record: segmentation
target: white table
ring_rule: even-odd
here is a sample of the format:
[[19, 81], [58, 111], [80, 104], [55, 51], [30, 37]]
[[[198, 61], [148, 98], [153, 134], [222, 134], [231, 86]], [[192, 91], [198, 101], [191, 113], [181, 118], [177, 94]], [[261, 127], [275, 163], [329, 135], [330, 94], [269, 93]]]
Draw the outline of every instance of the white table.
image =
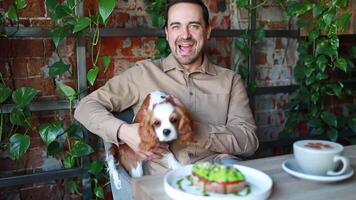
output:
[[[283, 171], [281, 166], [284, 160], [292, 158], [291, 154], [287, 155], [277, 156], [240, 162], [240, 164], [258, 169], [271, 176], [273, 183], [273, 190], [270, 199], [293, 200], [293, 199], [314, 200], [319, 199], [328, 200], [326, 199], [335, 200], [341, 199], [344, 200], [349, 199], [356, 200], [356, 176], [355, 174], [350, 178], [346, 180], [334, 183], [323, 183], [305, 180], [294, 177]], [[163, 181], [164, 174], [151, 176], [146, 176], [139, 178], [134, 178], [132, 184], [133, 194], [137, 200], [171, 200], [166, 194], [164, 190]], [[345, 147], [344, 155], [349, 156], [351, 163], [351, 167], [356, 171], [356, 145], [355, 145]]]

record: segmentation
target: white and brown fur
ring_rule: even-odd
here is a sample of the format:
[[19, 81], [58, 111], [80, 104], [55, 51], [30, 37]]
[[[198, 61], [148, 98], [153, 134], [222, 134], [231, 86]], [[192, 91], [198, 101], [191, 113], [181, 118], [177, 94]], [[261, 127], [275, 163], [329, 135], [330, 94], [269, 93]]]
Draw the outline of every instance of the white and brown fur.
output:
[[[179, 143], [184, 144], [194, 143], [193, 130], [193, 123], [187, 110], [182, 106], [174, 103], [173, 98], [165, 93], [158, 91], [156, 91], [149, 94], [145, 99], [142, 105], [136, 115], [133, 123], [139, 123], [139, 134], [141, 141], [139, 148], [145, 151], [149, 151], [155, 148], [161, 143], [166, 143], [178, 139]], [[115, 161], [118, 160], [125, 170], [133, 177], [143, 177], [142, 158], [137, 154], [126, 144], [120, 144], [119, 147], [113, 145], [107, 154], [106, 159], [108, 166], [108, 170], [112, 178], [116, 188], [121, 188], [121, 182], [116, 167]], [[169, 152], [163, 156], [161, 162], [167, 163], [167, 166], [172, 169], [176, 169], [182, 165], [174, 157], [173, 153]]]

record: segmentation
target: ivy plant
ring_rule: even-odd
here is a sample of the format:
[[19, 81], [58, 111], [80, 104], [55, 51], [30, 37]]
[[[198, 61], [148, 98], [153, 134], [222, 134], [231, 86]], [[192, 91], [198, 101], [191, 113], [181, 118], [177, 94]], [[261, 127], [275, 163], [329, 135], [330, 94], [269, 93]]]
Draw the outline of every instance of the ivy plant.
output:
[[[165, 0], [157, 0], [153, 1], [150, 1], [147, 6], [146, 10], [149, 15], [150, 15], [151, 19], [152, 26], [156, 28], [163, 28], [165, 24], [164, 14], [167, 1]], [[168, 42], [167, 42], [165, 37], [160, 37], [155, 40], [155, 45], [156, 53], [153, 58], [155, 59], [168, 57], [167, 56], [170, 54], [170, 50]]]
[[349, 89], [339, 80], [334, 80], [331, 75], [335, 73], [345, 75], [354, 67], [350, 59], [339, 54], [339, 33], [344, 31], [352, 15], [344, 10], [348, 5], [348, 0], [333, 0], [329, 1], [320, 1], [318, 4], [311, 1], [287, 1], [287, 13], [291, 16], [298, 17], [298, 27], [307, 31], [307, 36], [300, 40], [298, 48], [299, 58], [297, 65], [294, 70], [294, 75], [295, 79], [298, 83], [298, 89], [290, 95], [290, 99], [288, 103], [287, 121], [285, 127], [285, 133], [296, 135], [295, 131], [301, 126], [306, 127], [307, 131], [310, 135], [324, 135], [333, 141], [337, 141], [340, 131], [349, 130], [355, 131], [356, 120], [354, 115], [348, 117], [341, 115], [336, 115], [333, 111], [331, 107], [327, 105], [327, 100], [333, 98], [344, 100], [355, 97], [355, 93]]
[[[23, 9], [26, 8], [27, 5], [26, 0], [16, 0], [12, 2], [4, 13], [0, 12], [0, 38], [3, 37], [10, 37], [14, 35], [19, 29], [19, 17], [18, 12]], [[11, 33], [7, 33], [5, 30], [6, 23], [7, 24], [14, 25], [16, 26], [16, 30]]]

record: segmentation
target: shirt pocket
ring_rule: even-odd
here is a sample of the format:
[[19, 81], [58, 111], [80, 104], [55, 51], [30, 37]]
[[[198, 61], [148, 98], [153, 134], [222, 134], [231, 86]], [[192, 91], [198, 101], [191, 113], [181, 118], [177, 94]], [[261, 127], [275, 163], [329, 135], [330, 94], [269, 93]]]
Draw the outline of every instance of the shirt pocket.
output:
[[198, 115], [196, 116], [197, 120], [201, 122], [210, 123], [216, 125], [222, 125], [226, 124], [229, 101], [229, 94], [208, 94], [202, 93], [196, 95], [196, 112], [194, 112]]

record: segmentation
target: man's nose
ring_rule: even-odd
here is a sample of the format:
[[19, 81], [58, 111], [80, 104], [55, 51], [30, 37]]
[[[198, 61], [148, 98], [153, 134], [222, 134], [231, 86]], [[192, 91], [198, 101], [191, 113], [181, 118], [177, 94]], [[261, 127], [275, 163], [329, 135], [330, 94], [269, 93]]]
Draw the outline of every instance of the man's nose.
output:
[[188, 27], [187, 27], [183, 29], [183, 34], [182, 35], [183, 39], [190, 39], [191, 38], [191, 34]]

